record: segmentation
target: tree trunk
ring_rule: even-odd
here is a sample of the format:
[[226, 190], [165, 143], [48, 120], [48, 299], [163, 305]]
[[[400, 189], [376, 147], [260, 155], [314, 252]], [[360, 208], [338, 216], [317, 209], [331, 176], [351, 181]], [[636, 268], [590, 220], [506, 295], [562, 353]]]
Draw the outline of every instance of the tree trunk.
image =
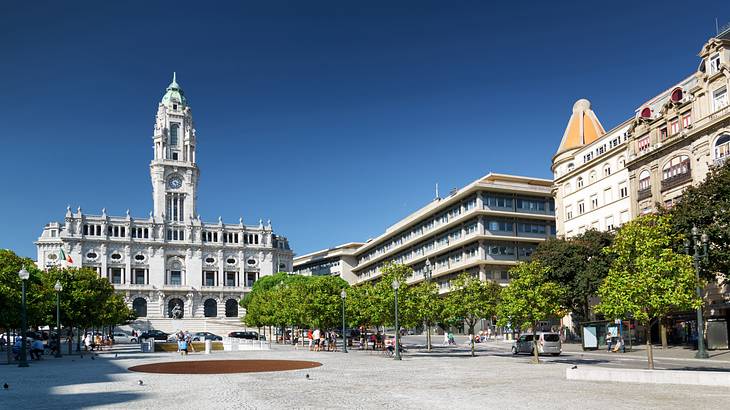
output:
[[471, 347], [471, 353], [472, 357], [475, 357], [475, 351], [474, 334], [474, 330], [476, 323], [472, 323], [474, 324], [469, 324], [470, 343]]
[[431, 337], [431, 328], [430, 324], [429, 324], [426, 329], [427, 329], [427, 339], [426, 337], [427, 345], [427, 351], [430, 352], [431, 352], [432, 348]]
[[539, 358], [539, 354], [537, 338], [537, 332], [536, 328], [537, 326], [537, 322], [535, 322], [534, 321], [532, 331], [533, 329], [533, 339], [532, 343], [533, 343], [534, 361], [535, 365], [540, 363]]
[[648, 369], [652, 370], [654, 369], [653, 352], [653, 347], [651, 341], [651, 335], [650, 320], [647, 324], [646, 329], [646, 342], [648, 365]]
[[660, 327], [659, 328], [662, 347], [662, 349], [667, 349], [668, 347], [667, 334], [666, 319], [662, 318], [659, 322]]

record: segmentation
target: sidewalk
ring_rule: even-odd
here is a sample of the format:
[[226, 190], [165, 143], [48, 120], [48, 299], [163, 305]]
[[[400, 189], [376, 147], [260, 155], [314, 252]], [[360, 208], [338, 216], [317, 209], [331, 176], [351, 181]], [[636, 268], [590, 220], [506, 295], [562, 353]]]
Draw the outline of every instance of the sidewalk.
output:
[[[660, 345], [653, 345], [653, 356], [658, 359], [695, 360], [702, 362], [714, 361], [724, 363], [730, 363], [730, 350], [718, 350], [708, 351], [710, 359], [695, 359], [696, 350], [681, 346], [670, 346], [666, 349], [662, 349]], [[580, 344], [572, 343], [565, 343], [562, 350], [566, 353], [577, 353], [587, 355], [605, 356], [618, 357], [637, 357], [646, 358], [646, 344], [632, 346], [632, 351], [629, 351], [629, 346], [626, 346], [626, 353], [614, 353], [608, 352], [604, 349], [594, 350], [583, 350]]]

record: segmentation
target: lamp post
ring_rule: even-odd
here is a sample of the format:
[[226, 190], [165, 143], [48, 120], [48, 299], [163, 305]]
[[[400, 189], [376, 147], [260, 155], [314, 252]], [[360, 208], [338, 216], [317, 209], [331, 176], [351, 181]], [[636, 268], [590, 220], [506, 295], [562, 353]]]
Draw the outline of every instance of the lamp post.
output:
[[[432, 266], [430, 260], [426, 259], [424, 270], [424, 274], [426, 283], [430, 285], [431, 280]], [[427, 317], [424, 320], [424, 326], [427, 332], [426, 336], [427, 350], [430, 353], [432, 348], [431, 339], [430, 324], [427, 324]]]
[[346, 291], [343, 289], [340, 294], [342, 301], [342, 327], [343, 349], [343, 353], [348, 353], [347, 348], [346, 324], [345, 321], [345, 307]]
[[392, 283], [392, 288], [394, 289], [395, 305], [395, 360], [401, 360], [399, 341], [400, 341], [400, 333], [398, 317], [398, 294], [399, 282], [395, 278]]
[[[692, 246], [694, 250], [693, 259], [697, 284], [696, 287], [696, 294], [698, 298], [702, 299], [702, 290], [700, 287], [699, 273], [700, 269], [700, 259], [706, 260], [708, 256], [708, 236], [704, 233], [700, 234], [697, 227], [693, 226], [691, 233], [691, 240], [686, 240], [685, 246], [688, 255]], [[703, 318], [702, 305], [696, 311], [697, 316], [698, 350], [694, 358], [705, 359], [709, 357], [705, 347], [704, 338], [704, 320]]]
[[56, 359], [62, 357], [61, 352], [61, 339], [60, 316], [60, 293], [62, 290], [62, 286], [59, 279], [54, 285], [54, 289], [56, 292], [56, 296], [57, 296], [56, 300], [57, 320], [57, 336], [56, 334], [57, 342], [57, 347], [55, 355]]
[[19, 278], [20, 277], [22, 285], [22, 302], [21, 325], [21, 343], [19, 367], [28, 367], [27, 359], [26, 336], [26, 324], [27, 320], [26, 315], [26, 282], [30, 275], [28, 271], [23, 266], [18, 273]]

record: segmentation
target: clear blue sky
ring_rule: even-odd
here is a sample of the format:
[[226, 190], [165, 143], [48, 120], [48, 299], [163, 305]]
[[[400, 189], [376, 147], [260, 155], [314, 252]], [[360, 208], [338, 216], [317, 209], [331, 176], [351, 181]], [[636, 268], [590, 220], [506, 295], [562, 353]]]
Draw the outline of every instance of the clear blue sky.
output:
[[607, 129], [630, 117], [637, 106], [697, 69], [697, 51], [715, 32], [715, 17], [721, 24], [730, 20], [730, 1], [709, 1], [696, 8], [685, 1], [641, 2], [602, 1], [598, 2], [338, 1], [194, 2], [37, 2], [7, 0], [0, 3], [0, 125], [2, 192], [0, 203], [0, 246], [34, 258], [34, 241], [47, 221], [62, 220], [67, 204], [97, 215], [104, 206], [110, 214], [146, 216], [152, 205], [148, 165], [152, 155], [151, 135], [156, 107], [174, 70], [192, 105], [198, 138], [198, 160], [202, 172], [198, 209], [204, 220], [236, 222], [241, 215], [247, 224], [271, 218], [276, 232], [287, 236], [296, 253], [301, 254], [349, 241], [366, 240], [432, 199], [436, 181], [445, 190], [462, 186], [491, 171], [550, 178], [550, 163], [576, 99], [586, 97]]

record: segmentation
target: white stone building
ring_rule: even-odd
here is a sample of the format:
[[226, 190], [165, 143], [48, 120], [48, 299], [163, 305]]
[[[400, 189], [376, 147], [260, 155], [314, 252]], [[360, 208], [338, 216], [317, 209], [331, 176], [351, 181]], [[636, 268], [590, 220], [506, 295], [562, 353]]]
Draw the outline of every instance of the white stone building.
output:
[[[63, 223], [54, 222], [47, 224], [37, 242], [37, 265], [43, 269], [61, 265], [92, 268], [115, 285], [115, 289], [123, 294], [130, 307], [134, 308], [142, 320], [169, 318], [174, 305], [180, 305], [184, 318], [241, 317], [238, 303], [259, 277], [282, 271], [291, 271], [293, 255], [286, 238], [275, 235], [270, 222], [244, 226], [242, 219], [233, 224], [203, 222], [197, 211], [197, 191], [200, 173], [196, 160], [196, 138], [191, 109], [174, 76], [158, 107], [153, 134], [153, 158], [150, 165], [154, 209], [144, 218], [132, 217], [128, 210], [125, 216], [109, 216], [104, 209], [100, 215], [84, 214], [80, 207], [74, 212], [68, 207]], [[73, 260], [69, 263], [60, 258], [61, 248]]]

